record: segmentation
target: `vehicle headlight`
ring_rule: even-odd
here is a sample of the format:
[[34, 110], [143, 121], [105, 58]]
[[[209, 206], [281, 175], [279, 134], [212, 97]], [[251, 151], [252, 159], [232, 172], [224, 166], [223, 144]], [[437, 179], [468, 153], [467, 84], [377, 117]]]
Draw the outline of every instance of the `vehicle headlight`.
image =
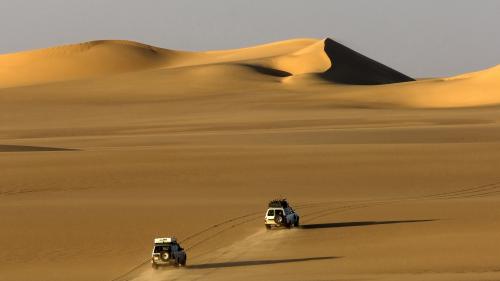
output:
[[158, 260], [160, 258], [158, 256], [154, 256], [153, 258], [154, 260]]

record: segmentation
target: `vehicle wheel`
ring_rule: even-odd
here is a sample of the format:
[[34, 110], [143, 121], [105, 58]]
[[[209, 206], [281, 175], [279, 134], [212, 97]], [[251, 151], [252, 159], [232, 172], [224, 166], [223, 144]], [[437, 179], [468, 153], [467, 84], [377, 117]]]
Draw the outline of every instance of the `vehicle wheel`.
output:
[[158, 269], [158, 265], [154, 263], [151, 264], [153, 269], [156, 270]]
[[181, 266], [185, 267], [187, 262], [187, 257], [185, 257], [180, 264], [181, 264]]
[[160, 255], [160, 259], [164, 262], [168, 262], [168, 261], [170, 258], [170, 256], [168, 252], [161, 252]]
[[160, 255], [160, 259], [163, 261], [168, 261], [168, 260], [170, 257], [169, 253], [167, 252], [161, 252]]
[[294, 225], [295, 227], [299, 227], [300, 223], [299, 225], [299, 218], [297, 217]]
[[270, 230], [271, 229], [271, 225], [266, 224], [265, 226], [267, 230]]
[[274, 220], [277, 225], [282, 225], [284, 221], [284, 220], [282, 216], [275, 216]]

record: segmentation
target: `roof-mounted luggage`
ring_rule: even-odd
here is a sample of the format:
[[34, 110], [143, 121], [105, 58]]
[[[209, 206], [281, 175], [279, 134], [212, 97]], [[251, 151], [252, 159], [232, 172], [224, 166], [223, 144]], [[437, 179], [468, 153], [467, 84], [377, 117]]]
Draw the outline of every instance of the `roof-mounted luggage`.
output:
[[289, 205], [286, 199], [276, 199], [269, 202], [268, 207], [283, 208], [287, 208]]

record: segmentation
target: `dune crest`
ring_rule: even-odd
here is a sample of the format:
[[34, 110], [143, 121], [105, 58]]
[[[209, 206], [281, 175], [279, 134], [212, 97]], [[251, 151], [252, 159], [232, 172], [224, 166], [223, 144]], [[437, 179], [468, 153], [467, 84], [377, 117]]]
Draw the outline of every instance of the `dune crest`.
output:
[[[103, 40], [10, 54], [0, 55], [0, 88], [12, 88], [76, 80], [95, 79], [102, 82], [106, 91], [122, 85], [140, 87], [135, 91], [142, 92], [147, 88], [151, 91], [170, 91], [215, 93], [222, 92], [240, 92], [250, 86], [256, 91], [288, 92], [299, 93], [308, 99], [319, 99], [329, 103], [376, 107], [383, 106], [422, 108], [437, 108], [500, 105], [500, 66], [447, 78], [428, 79], [416, 81], [410, 77], [363, 55], [329, 38], [320, 40], [304, 38], [276, 42], [239, 49], [199, 52], [189, 52], [165, 49], [131, 41]], [[112, 77], [127, 75], [125, 80], [118, 83]]]
[[286, 73], [290, 76], [305, 74], [317, 74], [325, 80], [339, 84], [360, 85], [374, 85], [396, 83], [416, 81], [414, 79], [363, 55], [329, 38], [322, 40], [318, 40], [293, 52], [280, 55], [247, 62], [251, 65], [267, 68], [271, 70], [276, 70]]
[[329, 57], [332, 62], [332, 67], [325, 72], [322, 76], [326, 79], [335, 82], [343, 84], [366, 85], [372, 85], [385, 84], [416, 81], [414, 79], [380, 63], [361, 54], [329, 38], [325, 40], [325, 52]]
[[289, 73], [289, 76], [310, 73], [322, 73], [328, 70], [331, 66], [331, 62], [328, 56], [324, 51], [324, 40], [319, 40], [309, 45], [290, 53], [278, 56], [263, 59], [252, 62], [252, 64]]
[[36, 50], [0, 55], [0, 87], [12, 87], [88, 78], [140, 70], [172, 64], [188, 53], [159, 48], [136, 42], [119, 40], [101, 40]]
[[189, 52], [169, 50], [131, 41], [117, 40], [101, 40], [10, 54], [0, 55], [0, 87], [12, 87], [55, 82], [68, 80], [83, 79], [149, 69], [207, 65], [214, 64], [239, 64], [253, 67], [262, 72], [274, 75], [272, 71], [280, 71], [279, 76], [297, 75], [313, 73], [320, 74], [326, 79], [333, 82], [345, 84], [379, 84], [412, 81], [412, 79], [363, 56], [328, 38], [323, 40], [313, 39], [296, 39], [277, 42], [239, 49], [201, 52]]

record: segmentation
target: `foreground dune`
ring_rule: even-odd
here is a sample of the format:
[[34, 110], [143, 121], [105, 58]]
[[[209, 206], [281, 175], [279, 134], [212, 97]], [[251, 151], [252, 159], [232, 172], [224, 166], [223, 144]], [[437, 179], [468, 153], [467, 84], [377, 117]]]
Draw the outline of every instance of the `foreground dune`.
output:
[[[500, 163], [499, 67], [455, 77], [414, 81], [408, 76], [365, 57], [332, 40], [298, 39], [235, 50], [200, 52], [173, 51], [125, 41], [100, 41], [0, 56], [0, 258], [0, 280], [266, 280], [275, 275], [287, 280], [499, 280], [500, 247], [498, 243], [500, 190], [497, 168]], [[147, 264], [154, 236], [176, 235], [188, 251], [188, 268], [154, 271]], [[301, 215], [302, 227], [289, 230], [265, 231], [262, 220], [267, 200], [286, 195]]]

